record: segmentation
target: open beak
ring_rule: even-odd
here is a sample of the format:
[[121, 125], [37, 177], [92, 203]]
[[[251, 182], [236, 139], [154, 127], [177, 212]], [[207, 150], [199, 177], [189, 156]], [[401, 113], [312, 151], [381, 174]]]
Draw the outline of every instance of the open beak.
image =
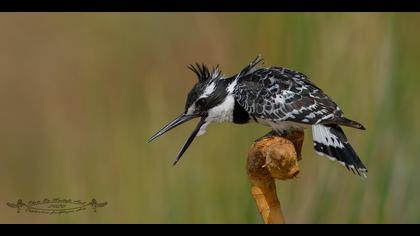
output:
[[[172, 121], [170, 122], [166, 125], [148, 140], [149, 144], [151, 142], [165, 133], [178, 126], [192, 119], [199, 117], [201, 115], [190, 115], [182, 114]], [[205, 122], [205, 118], [203, 116], [200, 120], [200, 121], [183, 146], [179, 152], [173, 164], [174, 165], [178, 162], [181, 157], [193, 141], [194, 139], [197, 135], [201, 127]]]

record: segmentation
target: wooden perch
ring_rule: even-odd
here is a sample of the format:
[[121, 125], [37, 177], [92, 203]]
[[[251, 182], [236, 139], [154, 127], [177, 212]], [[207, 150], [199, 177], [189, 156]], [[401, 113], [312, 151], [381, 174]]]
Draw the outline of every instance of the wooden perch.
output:
[[295, 178], [299, 173], [298, 160], [301, 160], [301, 149], [303, 142], [304, 134], [300, 131], [295, 131], [284, 137], [274, 135], [265, 137], [255, 142], [248, 154], [247, 167], [247, 171], [251, 184], [251, 192], [254, 198], [259, 211], [265, 224], [281, 224], [285, 223], [280, 203], [277, 197], [275, 179], [284, 180]]

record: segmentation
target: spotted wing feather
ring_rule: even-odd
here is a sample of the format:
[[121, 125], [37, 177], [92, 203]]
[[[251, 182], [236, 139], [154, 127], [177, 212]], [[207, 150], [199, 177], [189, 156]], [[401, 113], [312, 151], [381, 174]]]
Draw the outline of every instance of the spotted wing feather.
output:
[[311, 82], [305, 74], [280, 67], [272, 67], [270, 68], [260, 68], [250, 73], [238, 78], [238, 83], [234, 92], [238, 103], [252, 116], [257, 118], [275, 121], [291, 121], [301, 123], [310, 124], [331, 123], [339, 119], [343, 114], [336, 104], [320, 89]]

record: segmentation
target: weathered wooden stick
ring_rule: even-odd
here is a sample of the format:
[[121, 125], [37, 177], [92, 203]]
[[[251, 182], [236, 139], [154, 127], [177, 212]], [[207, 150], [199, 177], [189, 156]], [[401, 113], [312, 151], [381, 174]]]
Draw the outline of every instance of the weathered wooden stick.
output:
[[285, 222], [280, 203], [277, 197], [275, 179], [285, 180], [294, 178], [299, 174], [299, 168], [297, 163], [301, 158], [301, 147], [303, 143], [303, 132], [295, 131], [284, 137], [273, 135], [262, 139], [253, 144], [248, 154], [247, 166], [247, 170], [251, 185], [251, 192], [254, 198], [259, 211], [265, 224], [283, 224]]

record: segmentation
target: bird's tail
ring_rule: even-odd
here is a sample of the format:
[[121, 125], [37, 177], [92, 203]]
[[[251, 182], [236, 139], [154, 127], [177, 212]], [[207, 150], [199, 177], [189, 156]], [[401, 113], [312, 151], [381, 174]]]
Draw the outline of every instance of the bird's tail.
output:
[[336, 120], [334, 120], [334, 124], [335, 123], [339, 125], [350, 127], [358, 129], [365, 130], [365, 127], [363, 125], [356, 121], [352, 120], [349, 119], [344, 117], [341, 117]]
[[313, 125], [312, 127], [314, 146], [315, 149], [318, 154], [328, 157], [329, 159], [337, 161], [348, 169], [366, 178], [367, 169], [358, 156], [352, 147], [349, 143], [341, 127], [335, 124], [330, 124], [328, 125]]

